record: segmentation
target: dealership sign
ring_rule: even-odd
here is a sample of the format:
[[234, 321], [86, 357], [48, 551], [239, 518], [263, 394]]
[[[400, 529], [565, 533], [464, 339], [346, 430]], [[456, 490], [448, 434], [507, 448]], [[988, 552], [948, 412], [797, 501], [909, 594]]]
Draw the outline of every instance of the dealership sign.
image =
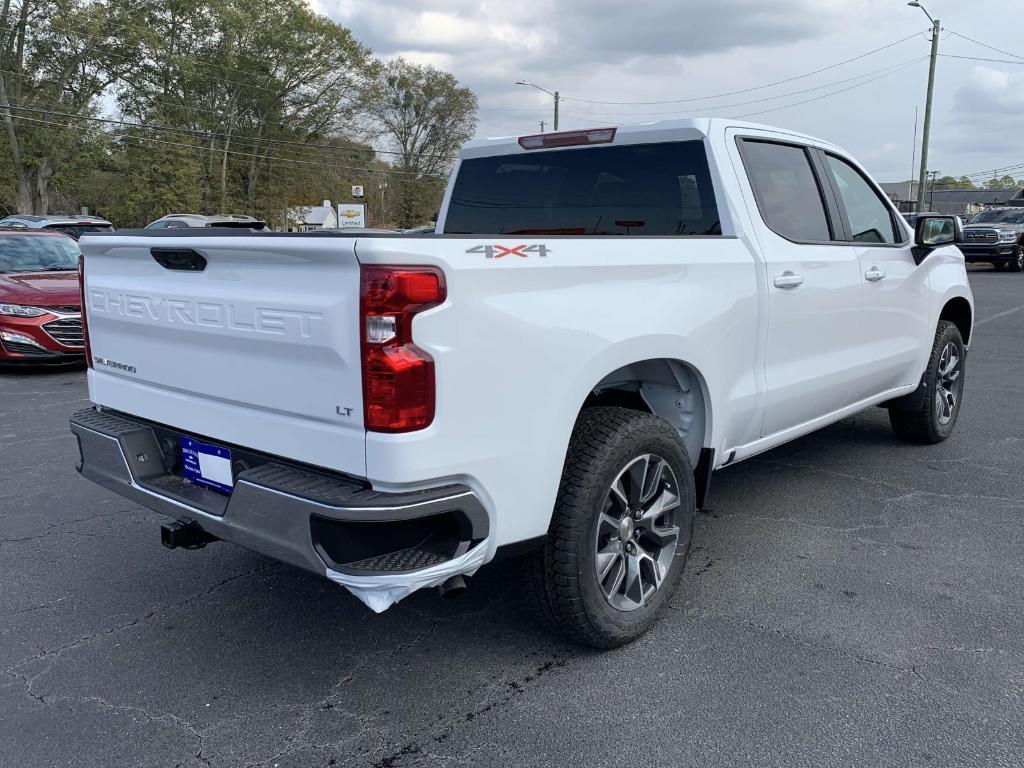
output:
[[338, 204], [338, 229], [359, 228], [366, 228], [365, 209], [365, 204], [353, 204]]

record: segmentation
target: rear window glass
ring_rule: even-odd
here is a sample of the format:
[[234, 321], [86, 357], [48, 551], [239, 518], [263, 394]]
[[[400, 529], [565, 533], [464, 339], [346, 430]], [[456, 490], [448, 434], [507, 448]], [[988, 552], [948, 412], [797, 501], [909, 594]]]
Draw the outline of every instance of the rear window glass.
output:
[[687, 236], [721, 234], [720, 224], [704, 146], [700, 141], [680, 142], [535, 152], [464, 160], [460, 166], [445, 222], [445, 233], [464, 234]]
[[76, 239], [80, 238], [84, 234], [89, 233], [110, 232], [114, 228], [108, 224], [55, 224], [53, 225], [46, 225], [46, 229], [59, 231]]

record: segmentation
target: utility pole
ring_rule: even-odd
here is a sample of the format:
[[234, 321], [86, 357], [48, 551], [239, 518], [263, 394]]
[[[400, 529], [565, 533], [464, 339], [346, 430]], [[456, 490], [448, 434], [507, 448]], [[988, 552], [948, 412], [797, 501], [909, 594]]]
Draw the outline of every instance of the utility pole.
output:
[[908, 191], [907, 198], [908, 203], [915, 199], [913, 192], [913, 176], [916, 170], [916, 146], [919, 112], [919, 108], [915, 105], [915, 111], [914, 128], [912, 146], [912, 161], [910, 179], [908, 182]]
[[530, 81], [524, 81], [516, 81], [516, 85], [530, 86], [544, 92], [553, 97], [554, 101], [553, 122], [553, 130], [557, 132], [559, 124], [559, 109], [560, 95], [559, 91], [551, 91]]
[[925, 187], [927, 179], [927, 168], [933, 97], [939, 39], [941, 29], [940, 20], [932, 18], [928, 12], [918, 0], [911, 0], [907, 5], [920, 8], [932, 22], [932, 33], [928, 81], [924, 120], [922, 134], [922, 144], [917, 203], [918, 213], [923, 210], [925, 198]]
[[539, 122], [540, 128], [541, 133], [545, 132], [545, 127], [546, 123], [543, 120]]

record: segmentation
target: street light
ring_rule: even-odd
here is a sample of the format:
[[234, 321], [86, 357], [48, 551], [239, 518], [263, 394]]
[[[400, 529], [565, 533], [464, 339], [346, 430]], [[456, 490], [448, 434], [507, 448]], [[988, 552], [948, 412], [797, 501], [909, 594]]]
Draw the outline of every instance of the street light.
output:
[[934, 19], [930, 15], [924, 6], [917, 0], [911, 0], [907, 4], [908, 6], [920, 8], [926, 15], [929, 19], [934, 25]]
[[515, 85], [520, 85], [531, 86], [552, 96], [554, 100], [553, 126], [553, 130], [558, 131], [559, 105], [560, 97], [558, 91], [550, 91], [532, 82], [520, 80], [522, 81], [516, 81]]
[[924, 207], [930, 128], [934, 86], [940, 29], [940, 20], [932, 18], [925, 7], [917, 0], [911, 0], [906, 5], [921, 9], [932, 23], [932, 33], [929, 72], [922, 139], [922, 148], [917, 197], [917, 212], [922, 211]]

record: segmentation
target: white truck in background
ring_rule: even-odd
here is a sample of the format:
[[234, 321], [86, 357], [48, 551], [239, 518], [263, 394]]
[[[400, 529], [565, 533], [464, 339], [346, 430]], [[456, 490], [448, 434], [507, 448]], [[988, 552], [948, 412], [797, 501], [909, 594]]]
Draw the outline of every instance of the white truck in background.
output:
[[864, 170], [838, 147], [797, 133], [721, 119], [699, 119], [479, 141], [466, 145], [455, 168], [434, 234], [279, 233], [201, 230], [125, 231], [81, 239], [91, 407], [72, 416], [84, 476], [175, 519], [161, 530], [165, 545], [195, 547], [220, 538], [326, 575], [379, 611], [422, 586], [455, 587], [501, 552], [524, 555], [523, 579], [540, 613], [575, 640], [602, 648], [629, 642], [650, 626], [676, 587], [689, 548], [693, 515], [706, 499], [713, 472], [874, 405], [886, 406], [897, 435], [927, 444], [947, 438], [958, 420], [974, 312], [955, 217], [922, 216], [913, 233]]

